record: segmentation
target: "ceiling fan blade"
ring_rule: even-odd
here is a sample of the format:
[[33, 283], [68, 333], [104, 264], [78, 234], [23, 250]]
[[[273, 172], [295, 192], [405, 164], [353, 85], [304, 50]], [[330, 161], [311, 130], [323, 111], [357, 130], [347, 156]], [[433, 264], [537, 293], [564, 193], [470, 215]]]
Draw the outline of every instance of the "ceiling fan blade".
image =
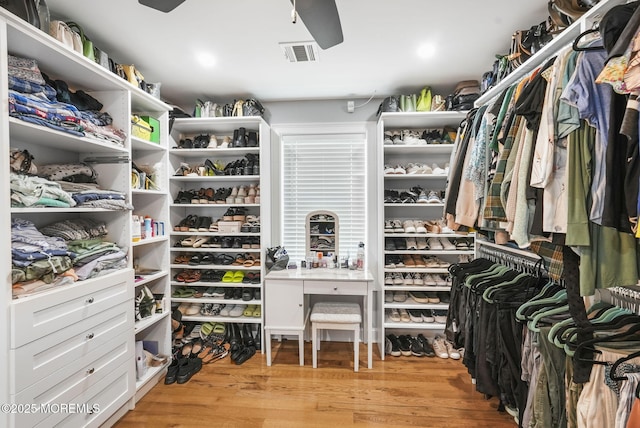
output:
[[[298, 14], [314, 39], [323, 50], [344, 42], [341, 24], [335, 0], [295, 0], [295, 7]], [[291, 1], [293, 5], [294, 0]]]
[[137, 0], [141, 4], [165, 13], [170, 12], [184, 2], [186, 0]]

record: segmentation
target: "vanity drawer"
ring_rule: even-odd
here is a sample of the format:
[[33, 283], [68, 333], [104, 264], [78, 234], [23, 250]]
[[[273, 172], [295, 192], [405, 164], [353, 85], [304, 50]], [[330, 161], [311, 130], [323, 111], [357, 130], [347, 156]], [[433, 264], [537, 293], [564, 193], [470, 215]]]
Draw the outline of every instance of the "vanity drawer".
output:
[[304, 280], [304, 294], [345, 295], [367, 295], [367, 282], [353, 281], [324, 281]]
[[[73, 363], [73, 370], [67, 370], [61, 381], [53, 384], [49, 378], [34, 384], [15, 396], [15, 402], [26, 404], [34, 403], [61, 404], [71, 404], [90, 407], [96, 404], [100, 407], [98, 413], [107, 416], [109, 400], [99, 400], [94, 396], [114, 384], [117, 391], [116, 397], [127, 396], [122, 401], [132, 397], [135, 390], [135, 366], [133, 341], [122, 337], [118, 337], [106, 343], [85, 359]], [[92, 416], [86, 414], [89, 409], [79, 409], [83, 413], [74, 415], [70, 412], [58, 412], [15, 415], [15, 426], [54, 426], [64, 419], [72, 416], [95, 417], [95, 412]], [[65, 426], [84, 426], [87, 422], [77, 425], [62, 425]]]
[[50, 335], [67, 326], [84, 320], [109, 308], [118, 305], [127, 300], [133, 299], [133, 287], [129, 286], [133, 278], [133, 269], [125, 270], [83, 282], [79, 282], [67, 288], [63, 288], [45, 296], [35, 296], [31, 298], [19, 299], [11, 304], [11, 348], [15, 349], [39, 338]]
[[94, 360], [96, 355], [104, 352], [104, 345], [117, 338], [124, 342], [133, 330], [133, 301], [130, 300], [108, 309], [100, 313], [11, 351], [10, 355], [12, 372], [19, 374], [13, 377], [12, 391], [17, 393], [37, 382], [43, 384], [43, 390], [55, 385], [62, 381], [79, 366]]

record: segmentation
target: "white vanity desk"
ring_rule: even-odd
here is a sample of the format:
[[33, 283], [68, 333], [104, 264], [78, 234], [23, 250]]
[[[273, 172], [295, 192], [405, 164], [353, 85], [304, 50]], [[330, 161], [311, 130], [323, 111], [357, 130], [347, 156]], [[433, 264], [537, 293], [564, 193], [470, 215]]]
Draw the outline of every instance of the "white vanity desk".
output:
[[363, 271], [344, 269], [320, 269], [289, 269], [277, 271], [272, 271], [266, 275], [264, 288], [265, 306], [265, 333], [267, 356], [267, 365], [271, 366], [271, 334], [278, 334], [282, 335], [291, 334], [298, 334], [299, 344], [300, 365], [304, 365], [303, 339], [310, 310], [309, 295], [344, 296], [363, 296], [363, 338], [368, 348], [368, 368], [372, 368], [373, 318], [373, 294], [375, 287], [373, 276], [367, 271]]

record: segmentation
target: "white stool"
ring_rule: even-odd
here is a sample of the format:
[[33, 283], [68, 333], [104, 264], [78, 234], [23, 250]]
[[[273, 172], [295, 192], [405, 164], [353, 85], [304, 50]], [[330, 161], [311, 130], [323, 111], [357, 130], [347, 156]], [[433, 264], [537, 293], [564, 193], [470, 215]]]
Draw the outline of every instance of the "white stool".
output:
[[335, 330], [352, 330], [354, 333], [354, 371], [358, 373], [359, 359], [359, 350], [361, 319], [362, 319], [360, 305], [356, 303], [326, 302], [319, 302], [314, 305], [311, 314], [310, 319], [312, 323], [312, 344], [313, 368], [317, 368], [317, 352], [320, 346], [320, 342], [318, 339], [318, 330], [326, 329]]

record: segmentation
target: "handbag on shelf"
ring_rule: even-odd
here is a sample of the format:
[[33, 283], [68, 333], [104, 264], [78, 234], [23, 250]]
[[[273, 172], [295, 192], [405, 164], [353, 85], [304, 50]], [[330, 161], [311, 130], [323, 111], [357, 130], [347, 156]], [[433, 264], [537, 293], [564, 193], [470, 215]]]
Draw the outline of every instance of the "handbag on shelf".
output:
[[131, 84], [143, 90], [146, 90], [146, 84], [144, 80], [144, 76], [137, 70], [133, 64], [130, 65], [120, 64], [118, 65], [119, 69], [117, 74], [121, 77], [123, 72], [125, 80], [126, 80]]
[[397, 97], [395, 96], [389, 96], [391, 97], [386, 97], [381, 103], [378, 108], [377, 115], [379, 115], [383, 112], [398, 112], [399, 110], [399, 102]]
[[93, 42], [85, 35], [84, 31], [80, 25], [72, 21], [66, 22], [66, 23], [71, 30], [79, 34], [82, 45], [82, 54], [89, 59], [93, 61], [96, 61]]
[[53, 20], [50, 24], [49, 34], [56, 39], [69, 48], [81, 54], [83, 53], [83, 47], [82, 40], [80, 34], [72, 30], [65, 22], [57, 20]]
[[242, 107], [244, 116], [262, 116], [265, 109], [259, 101], [255, 99], [247, 99], [244, 103]]
[[418, 98], [415, 106], [415, 110], [419, 112], [432, 111], [432, 96], [430, 87], [427, 86], [421, 90], [420, 94]]
[[41, 25], [37, 6], [34, 0], [0, 0], [0, 6], [32, 25], [40, 29]]

